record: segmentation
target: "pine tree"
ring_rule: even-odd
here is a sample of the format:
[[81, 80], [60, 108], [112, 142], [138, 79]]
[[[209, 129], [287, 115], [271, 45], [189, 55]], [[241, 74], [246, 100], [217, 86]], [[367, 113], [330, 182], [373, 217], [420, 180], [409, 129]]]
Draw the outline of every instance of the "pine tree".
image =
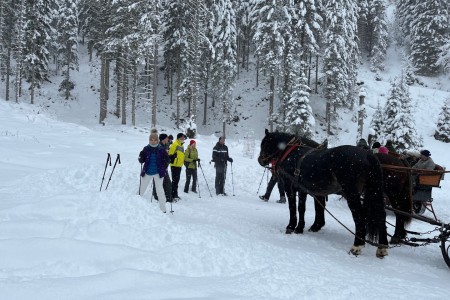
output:
[[312, 137], [315, 124], [315, 120], [313, 116], [312, 109], [309, 103], [309, 88], [306, 83], [306, 78], [303, 72], [299, 77], [299, 81], [293, 86], [293, 90], [290, 98], [286, 104], [286, 118], [285, 116], [286, 131], [294, 134], [304, 136], [310, 138]]
[[435, 139], [438, 140], [448, 143], [450, 143], [450, 100], [446, 100], [448, 101], [443, 105], [442, 110], [440, 113], [439, 118], [437, 124], [437, 128], [434, 135]]
[[64, 69], [63, 73], [64, 79], [60, 85], [59, 91], [65, 91], [65, 99], [68, 100], [70, 96], [70, 91], [75, 88], [70, 76], [70, 71], [74, 70], [78, 70], [78, 53], [77, 48], [78, 40], [77, 42], [78, 32], [78, 13], [77, 0], [64, 0], [61, 4], [58, 16], [59, 16], [58, 23], [58, 35], [57, 39], [58, 41], [57, 48], [60, 62]]
[[423, 144], [422, 139], [418, 134], [415, 128], [415, 123], [412, 114], [412, 101], [409, 94], [409, 89], [402, 76], [393, 81], [391, 85], [391, 90], [384, 109], [384, 126], [383, 130], [386, 140], [392, 140], [395, 149], [400, 152], [407, 150], [412, 150], [420, 148]]
[[258, 60], [260, 68], [267, 74], [269, 81], [269, 89], [268, 93], [269, 103], [269, 127], [271, 132], [273, 129], [274, 103], [276, 89], [275, 84], [278, 77], [281, 73], [282, 59], [285, 48], [285, 41], [283, 36], [283, 32], [288, 24], [289, 16], [286, 8], [281, 1], [265, 0], [261, 0], [256, 8], [255, 15], [257, 22], [254, 38], [256, 46], [255, 54]]
[[5, 83], [5, 95], [4, 97], [6, 101], [10, 100], [10, 77], [12, 73], [12, 56], [14, 52], [14, 43], [16, 36], [15, 26], [17, 25], [18, 5], [15, 1], [11, 0], [5, 0], [0, 2], [0, 77], [1, 81]]
[[234, 10], [230, 0], [219, 0], [214, 6], [214, 31], [212, 43], [213, 47], [215, 50], [215, 56], [213, 70], [213, 83], [214, 87], [218, 92], [217, 94], [218, 98], [222, 104], [223, 124], [223, 134], [225, 134], [225, 124], [230, 120], [230, 116], [232, 93], [235, 83], [236, 73], [237, 65], [236, 67], [237, 55], [236, 51], [237, 45], [237, 37], [235, 20], [236, 19]]
[[369, 28], [371, 28], [372, 33], [372, 37], [370, 53], [371, 70], [375, 72], [384, 70], [384, 64], [388, 42], [387, 20], [386, 13], [385, 0], [374, 0], [369, 2], [370, 11], [369, 24]]
[[327, 100], [326, 117], [328, 127], [327, 132], [331, 134], [331, 123], [337, 107], [342, 106], [352, 107], [353, 103], [356, 83], [356, 75], [359, 59], [359, 51], [357, 43], [357, 31], [356, 5], [353, 1], [345, 0], [331, 0], [327, 2], [326, 29], [324, 36], [324, 57], [323, 70], [325, 74], [325, 80], [324, 93]]
[[25, 47], [23, 49], [24, 64], [23, 68], [25, 77], [30, 86], [31, 105], [34, 103], [34, 97], [35, 89], [39, 88], [43, 81], [48, 80], [48, 68], [49, 54], [48, 47], [51, 41], [50, 37], [53, 29], [50, 24], [51, 17], [50, 0], [26, 0], [26, 6], [24, 36]]
[[421, 0], [414, 9], [414, 15], [417, 18], [412, 21], [411, 38], [411, 60], [416, 68], [416, 72], [421, 75], [434, 75], [438, 73], [440, 69], [440, 66], [437, 61], [442, 52], [441, 48], [447, 39], [448, 25], [449, 18], [448, 17], [447, 5], [448, 5], [446, 0]]
[[384, 135], [383, 129], [384, 129], [383, 123], [384, 121], [382, 107], [381, 109], [380, 103], [378, 103], [377, 108], [374, 113], [372, 117], [372, 120], [370, 124], [370, 128], [375, 132], [375, 139], [380, 139], [378, 138]]
[[413, 21], [417, 16], [414, 15], [414, 10], [416, 6], [421, 0], [396, 0], [396, 10], [395, 14], [397, 23], [400, 28], [402, 33], [401, 38], [399, 41], [401, 45], [404, 45], [409, 48], [410, 43], [410, 39], [412, 24]]

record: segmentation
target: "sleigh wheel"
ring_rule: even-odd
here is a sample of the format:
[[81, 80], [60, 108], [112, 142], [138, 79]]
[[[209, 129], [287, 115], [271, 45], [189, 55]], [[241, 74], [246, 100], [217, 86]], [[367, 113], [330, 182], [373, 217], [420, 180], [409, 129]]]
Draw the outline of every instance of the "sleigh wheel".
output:
[[422, 215], [425, 211], [426, 210], [426, 206], [423, 202], [419, 201], [414, 201], [413, 204], [413, 209], [414, 213], [418, 215]]
[[441, 249], [443, 257], [448, 267], [450, 268], [450, 255], [449, 257], [450, 249], [450, 242], [448, 236], [448, 234], [445, 234], [445, 231], [444, 233], [441, 237]]

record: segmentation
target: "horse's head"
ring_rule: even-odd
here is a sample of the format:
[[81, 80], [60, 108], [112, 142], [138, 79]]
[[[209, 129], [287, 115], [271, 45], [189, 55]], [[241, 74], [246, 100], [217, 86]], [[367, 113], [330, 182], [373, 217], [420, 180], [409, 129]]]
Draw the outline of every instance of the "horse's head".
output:
[[265, 132], [265, 136], [261, 142], [260, 153], [258, 159], [259, 164], [262, 166], [266, 166], [274, 159], [278, 159], [286, 148], [288, 143], [294, 137], [286, 133], [276, 132], [270, 133], [266, 128]]

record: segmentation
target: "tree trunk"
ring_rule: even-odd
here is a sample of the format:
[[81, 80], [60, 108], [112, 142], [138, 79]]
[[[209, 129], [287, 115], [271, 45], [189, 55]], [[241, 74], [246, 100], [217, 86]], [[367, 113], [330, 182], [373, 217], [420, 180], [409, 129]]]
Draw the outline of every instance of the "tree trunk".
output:
[[128, 69], [127, 56], [126, 51], [124, 51], [122, 63], [122, 86], [121, 91], [122, 89], [122, 94], [121, 113], [122, 113], [121, 118], [121, 123], [122, 125], [126, 125], [126, 107], [128, 100], [128, 80], [127, 67]]
[[359, 98], [360, 102], [359, 102], [358, 121], [358, 137], [357, 135], [358, 140], [362, 138], [363, 133], [364, 117], [364, 105], [365, 99], [364, 95], [360, 95]]
[[121, 80], [122, 76], [121, 71], [122, 73], [121, 66], [121, 57], [120, 53], [121, 49], [119, 49], [119, 51], [116, 55], [116, 66], [115, 70], [116, 80], [116, 107], [114, 115], [118, 118], [120, 118], [120, 112], [121, 94]]
[[132, 64], [133, 74], [132, 92], [131, 113], [131, 121], [133, 126], [136, 126], [136, 94], [138, 77], [137, 70], [137, 60], [135, 59]]
[[276, 76], [272, 75], [270, 77], [270, 86], [269, 105], [269, 126], [271, 133], [273, 130], [273, 122], [272, 118], [273, 112], [274, 103], [275, 85], [275, 77]]
[[158, 65], [158, 48], [156, 38], [154, 42], [153, 61], [153, 75], [152, 96], [152, 126], [155, 127], [157, 122], [157, 85]]
[[6, 71], [5, 94], [5, 100], [8, 101], [9, 101], [10, 95], [9, 88], [10, 90], [10, 74], [12, 70], [11, 65], [11, 48], [8, 48], [7, 52], [6, 65]]
[[106, 119], [107, 113], [107, 99], [106, 82], [107, 84], [106, 75], [106, 68], [107, 66], [105, 54], [101, 54], [101, 59], [100, 90], [100, 108], [99, 119], [99, 123], [104, 125], [104, 120]]

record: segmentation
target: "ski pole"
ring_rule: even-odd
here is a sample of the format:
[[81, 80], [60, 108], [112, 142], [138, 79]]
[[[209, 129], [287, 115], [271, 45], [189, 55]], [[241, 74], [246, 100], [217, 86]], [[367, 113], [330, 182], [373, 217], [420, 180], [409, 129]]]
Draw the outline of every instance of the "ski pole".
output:
[[233, 168], [232, 167], [233, 163], [231, 161], [231, 169], [232, 183], [233, 196], [235, 196], [234, 187], [233, 172]]
[[209, 188], [209, 186], [206, 179], [205, 175], [203, 171], [203, 169], [200, 163], [200, 160], [198, 163], [198, 167], [199, 166], [204, 178], [205, 182], [207, 186], [207, 188], [209, 192], [211, 197], [213, 197]]
[[107, 157], [105, 167], [101, 183], [100, 190], [100, 191], [102, 190], [102, 186], [104, 181], [106, 170], [108, 165], [108, 161], [111, 167], [111, 156], [109, 152], [107, 155]]
[[112, 176], [114, 171], [117, 164], [117, 163], [121, 164], [120, 158], [120, 154], [117, 154], [117, 158], [116, 159], [112, 170], [110, 176], [106, 187], [105, 189], [106, 191], [108, 187]]
[[141, 171], [139, 175], [140, 181], [139, 185], [139, 189], [138, 194], [141, 195], [140, 193], [142, 178], [141, 174], [142, 174], [143, 167], [143, 163], [141, 163], [141, 167], [140, 169]]
[[259, 185], [258, 188], [257, 192], [255, 193], [258, 195], [262, 182], [264, 178], [264, 175], [266, 171], [266, 169], [264, 166], [264, 171]]
[[[197, 191], [198, 189], [199, 198], [201, 198], [200, 187], [198, 177], [198, 175], [197, 176]], [[198, 169], [194, 170], [198, 173], [197, 170]]]

